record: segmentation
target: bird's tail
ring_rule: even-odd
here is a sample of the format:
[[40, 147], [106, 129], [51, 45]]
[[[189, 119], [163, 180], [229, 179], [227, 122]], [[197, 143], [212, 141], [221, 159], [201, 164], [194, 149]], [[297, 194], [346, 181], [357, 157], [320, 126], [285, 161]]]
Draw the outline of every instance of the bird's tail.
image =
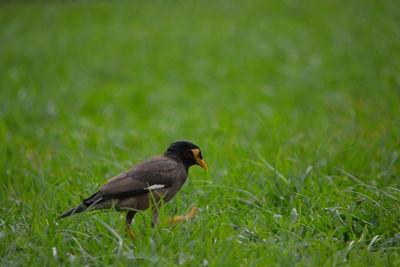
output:
[[80, 205], [75, 207], [64, 213], [57, 218], [57, 220], [62, 218], [70, 216], [77, 213], [80, 213], [86, 210], [88, 208], [85, 205], [81, 204]]

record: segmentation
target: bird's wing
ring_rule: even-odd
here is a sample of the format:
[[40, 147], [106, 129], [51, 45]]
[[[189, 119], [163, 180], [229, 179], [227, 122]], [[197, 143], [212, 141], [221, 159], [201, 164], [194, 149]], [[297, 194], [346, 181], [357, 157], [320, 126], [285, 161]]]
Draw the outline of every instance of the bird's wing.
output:
[[146, 160], [136, 165], [127, 171], [116, 176], [104, 184], [98, 192], [83, 201], [84, 205], [89, 205], [95, 202], [102, 201], [109, 199], [122, 198], [143, 194], [153, 190], [170, 187], [175, 182], [175, 178], [180, 174], [180, 170], [179, 165], [176, 161], [164, 156], [157, 156]]

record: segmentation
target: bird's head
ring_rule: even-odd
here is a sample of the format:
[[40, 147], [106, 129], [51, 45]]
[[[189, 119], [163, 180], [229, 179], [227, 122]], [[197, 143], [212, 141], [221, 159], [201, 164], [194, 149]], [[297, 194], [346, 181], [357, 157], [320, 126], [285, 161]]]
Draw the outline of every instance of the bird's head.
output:
[[168, 149], [166, 150], [164, 154], [177, 158], [182, 161], [185, 165], [185, 166], [189, 167], [193, 165], [198, 165], [200, 166], [207, 171], [209, 169], [208, 168], [203, 159], [200, 148], [198, 146], [191, 142], [187, 141], [177, 141], [173, 143], [172, 143]]

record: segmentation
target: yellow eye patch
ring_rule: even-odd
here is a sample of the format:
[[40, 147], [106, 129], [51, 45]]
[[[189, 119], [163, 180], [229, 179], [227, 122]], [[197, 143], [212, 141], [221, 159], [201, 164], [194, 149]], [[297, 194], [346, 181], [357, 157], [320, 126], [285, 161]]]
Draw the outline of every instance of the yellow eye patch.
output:
[[200, 150], [201, 149], [196, 149], [198, 148], [194, 149], [191, 150], [196, 160], [197, 159], [199, 158]]
[[208, 168], [204, 161], [202, 160], [201, 155], [200, 149], [196, 149], [198, 148], [191, 150], [193, 154], [196, 161], [196, 164], [200, 165], [203, 169], [204, 168], [207, 172]]

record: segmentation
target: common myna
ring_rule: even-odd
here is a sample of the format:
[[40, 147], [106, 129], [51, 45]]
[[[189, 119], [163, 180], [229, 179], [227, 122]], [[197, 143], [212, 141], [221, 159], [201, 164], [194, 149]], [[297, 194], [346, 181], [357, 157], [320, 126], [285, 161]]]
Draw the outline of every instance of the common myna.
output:
[[[151, 205], [153, 214], [152, 219], [152, 226], [156, 226], [158, 219], [158, 211], [162, 203], [170, 201], [183, 185], [187, 179], [189, 167], [196, 164], [207, 170], [208, 168], [203, 160], [200, 148], [191, 142], [187, 141], [176, 141], [162, 154], [146, 159], [124, 172], [112, 178], [101, 187], [100, 190], [88, 198], [83, 200], [81, 204], [58, 217], [58, 219], [82, 212], [88, 209], [93, 210], [114, 208], [119, 211], [126, 211], [126, 226], [125, 230], [133, 237], [135, 236], [130, 230], [131, 221], [138, 210], [147, 210]], [[187, 216], [178, 216], [170, 221], [175, 222], [181, 218], [187, 218]], [[193, 216], [194, 211], [190, 212]]]

